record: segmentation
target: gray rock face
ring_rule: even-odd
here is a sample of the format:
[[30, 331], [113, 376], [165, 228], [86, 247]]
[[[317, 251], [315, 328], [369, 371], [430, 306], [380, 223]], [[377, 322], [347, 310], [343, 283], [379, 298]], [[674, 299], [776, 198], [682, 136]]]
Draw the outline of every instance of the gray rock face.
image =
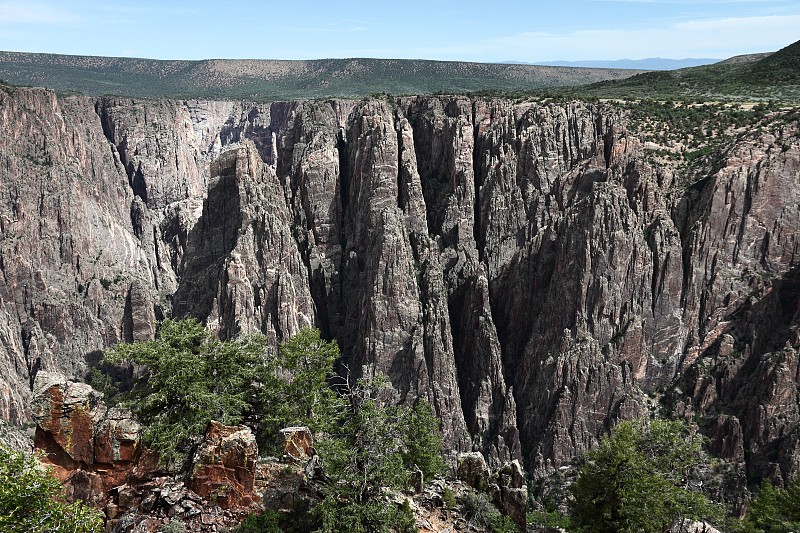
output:
[[[674, 416], [705, 416], [712, 447], [751, 478], [784, 475], [797, 470], [800, 423], [797, 392], [799, 329], [800, 141], [795, 123], [746, 133], [720, 154], [718, 164], [681, 177], [647, 159], [640, 140], [626, 130], [625, 114], [609, 104], [544, 104], [448, 97], [255, 105], [229, 102], [148, 102], [114, 99], [59, 98], [44, 90], [21, 89], [0, 95], [0, 188], [0, 413], [5, 420], [24, 421], [31, 378], [39, 368], [80, 377], [103, 346], [153, 336], [153, 321], [168, 313], [201, 318], [223, 338], [260, 330], [276, 344], [307, 323], [338, 340], [350, 378], [382, 372], [390, 377], [394, 402], [428, 398], [442, 419], [446, 447], [450, 452], [481, 451], [493, 469], [518, 458], [532, 477], [545, 476], [594, 443], [616, 420], [649, 414], [653, 398], [666, 393], [662, 407]], [[691, 187], [678, 186], [678, 178], [695, 182]]]

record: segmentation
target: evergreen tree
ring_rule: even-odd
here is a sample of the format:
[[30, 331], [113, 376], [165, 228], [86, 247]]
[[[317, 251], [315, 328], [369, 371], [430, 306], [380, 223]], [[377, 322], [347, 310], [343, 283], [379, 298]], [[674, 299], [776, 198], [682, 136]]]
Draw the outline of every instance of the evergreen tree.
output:
[[[347, 405], [338, 418], [337, 430], [318, 443], [318, 448], [326, 474], [331, 479], [325, 490], [325, 498], [318, 508], [323, 524], [321, 531], [328, 533], [347, 531], [355, 533], [416, 531], [410, 509], [387, 502], [383, 490], [399, 490], [406, 486], [409, 476], [404, 460], [409, 449], [409, 433], [407, 427], [409, 410], [404, 407], [383, 404], [377, 400], [378, 391], [389, 383], [382, 374], [371, 381], [361, 380], [344, 393]], [[415, 431], [419, 437], [422, 426], [430, 423], [426, 419]], [[427, 456], [427, 452], [413, 454], [422, 460]], [[437, 440], [433, 439], [437, 446], [433, 453], [439, 453]], [[424, 412], [424, 407], [420, 407], [418, 414]]]
[[746, 532], [785, 533], [796, 531], [800, 531], [800, 481], [797, 477], [790, 481], [785, 489], [776, 488], [767, 479], [763, 480], [756, 496], [750, 503], [747, 516], [741, 529]]
[[406, 410], [405, 417], [406, 434], [405, 439], [405, 449], [401, 452], [406, 469], [416, 467], [422, 471], [425, 481], [445, 471], [446, 466], [441, 453], [441, 444], [440, 421], [435, 415], [432, 406], [423, 399], [418, 399], [411, 409]]
[[685, 424], [677, 421], [657, 420], [647, 424], [643, 422], [623, 422], [616, 427], [610, 436], [604, 437], [596, 449], [587, 453], [577, 481], [571, 489], [573, 496], [571, 522], [576, 531], [601, 533], [631, 532], [660, 532], [671, 526], [677, 519], [688, 518], [700, 520], [716, 519], [721, 513], [703, 494], [687, 488], [693, 469], [703, 461], [699, 436], [690, 434]]
[[333, 366], [340, 356], [339, 348], [335, 341], [326, 341], [321, 338], [318, 329], [304, 328], [279, 346], [278, 355], [272, 366], [275, 376], [270, 382], [271, 386], [263, 387], [259, 404], [262, 439], [268, 445], [277, 445], [277, 435], [281, 428], [291, 426], [308, 426], [312, 433], [324, 432], [331, 429], [331, 425], [343, 407], [343, 399], [328, 386], [328, 381], [334, 379]]
[[118, 345], [105, 353], [102, 368], [123, 364], [141, 365], [144, 370], [136, 372], [133, 387], [125, 391], [119, 391], [117, 380], [107, 373], [95, 372], [92, 383], [110, 398], [132, 409], [143, 426], [143, 441], [149, 447], [158, 450], [164, 463], [179, 468], [195, 444], [201, 439], [209, 421], [213, 419], [228, 425], [246, 423], [260, 430], [262, 444], [273, 449], [278, 445], [278, 432], [283, 427], [300, 425], [309, 426], [312, 432], [326, 431], [335, 419], [343, 400], [326, 384], [333, 375], [333, 365], [340, 355], [335, 341], [323, 341], [317, 329], [305, 328], [279, 346], [277, 355], [269, 356], [263, 335], [256, 335], [228, 341], [219, 341], [200, 323], [194, 319], [178, 320], [167, 319], [160, 326], [155, 340]]
[[155, 340], [118, 345], [104, 353], [104, 363], [131, 363], [144, 366], [146, 372], [139, 372], [133, 388], [116, 396], [122, 404], [132, 410], [143, 425], [143, 441], [149, 447], [159, 451], [163, 462], [178, 467], [186, 460], [188, 452], [201, 438], [210, 420], [216, 420], [224, 424], [238, 424], [255, 412], [258, 400], [255, 392], [274, 385], [274, 375], [265, 359], [265, 338], [258, 336], [224, 342], [217, 339], [200, 323], [192, 319], [178, 321], [167, 319], [160, 326]]

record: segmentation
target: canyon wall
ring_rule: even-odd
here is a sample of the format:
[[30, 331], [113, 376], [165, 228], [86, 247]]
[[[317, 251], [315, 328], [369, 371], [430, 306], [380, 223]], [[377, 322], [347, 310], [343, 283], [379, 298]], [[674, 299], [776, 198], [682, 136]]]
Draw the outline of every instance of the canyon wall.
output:
[[27, 405], [35, 372], [42, 369], [81, 379], [107, 345], [152, 337], [156, 320], [166, 315], [200, 317], [223, 338], [259, 331], [276, 344], [307, 324], [340, 343], [343, 370], [352, 378], [387, 373], [396, 402], [427, 397], [441, 418], [448, 450], [482, 450], [494, 464], [520, 457], [533, 477], [546, 476], [590, 446], [619, 419], [654, 414], [685, 417], [709, 435], [711, 448], [752, 480], [794, 473], [800, 458], [800, 329], [800, 139], [797, 122], [743, 132], [708, 165], [680, 170], [657, 164], [628, 126], [625, 112], [611, 104], [547, 104], [460, 97], [411, 97], [394, 100], [324, 101], [264, 104], [60, 97], [41, 89], [0, 92], [0, 353], [0, 416], [19, 424], [30, 419]]

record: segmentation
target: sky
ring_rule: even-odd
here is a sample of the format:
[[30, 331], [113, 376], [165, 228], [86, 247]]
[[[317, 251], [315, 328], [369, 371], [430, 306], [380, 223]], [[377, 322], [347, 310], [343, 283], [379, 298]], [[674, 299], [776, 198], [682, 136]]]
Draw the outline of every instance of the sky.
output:
[[740, 54], [773, 51], [800, 40], [800, 0], [557, 0], [553, 1], [445, 0], [298, 1], [218, 1], [0, 0], [0, 50], [8, 51], [178, 59], [238, 58], [269, 59], [307, 59], [352, 57], [411, 58], [489, 62], [519, 61], [523, 62], [665, 58], [725, 58]]

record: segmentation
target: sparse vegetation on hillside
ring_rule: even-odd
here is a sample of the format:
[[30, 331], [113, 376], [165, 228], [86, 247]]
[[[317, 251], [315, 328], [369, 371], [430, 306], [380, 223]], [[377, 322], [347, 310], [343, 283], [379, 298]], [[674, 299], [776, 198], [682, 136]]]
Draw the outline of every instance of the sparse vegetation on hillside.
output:
[[800, 41], [774, 53], [735, 57], [718, 63], [669, 71], [653, 71], [581, 85], [535, 88], [511, 91], [500, 88], [491, 88], [471, 92], [475, 96], [503, 97], [518, 100], [532, 99], [579, 100], [608, 99], [622, 101], [635, 101], [648, 100], [659, 101], [736, 102], [762, 103], [773, 102], [794, 104], [800, 100]]
[[645, 154], [664, 165], [677, 168], [682, 179], [677, 185], [686, 186], [716, 168], [713, 158], [719, 158], [727, 146], [741, 136], [759, 131], [772, 131], [784, 124], [796, 121], [798, 109], [773, 102], [750, 104], [711, 102], [639, 100], [635, 102], [622, 102], [617, 105], [628, 111], [628, 126], [644, 144]]
[[525, 91], [543, 87], [576, 86], [603, 80], [627, 77], [641, 71], [618, 69], [602, 69], [416, 60], [372, 59], [332, 59], [301, 61], [251, 60], [161, 61], [157, 60], [0, 52], [0, 77], [19, 85], [44, 86], [62, 93], [79, 93], [97, 96], [106, 94], [149, 98], [158, 97], [224, 99], [242, 99], [260, 101], [333, 97], [360, 98], [369, 94], [382, 92], [403, 95], [443, 92], [460, 94], [482, 90]]
[[800, 97], [800, 41], [754, 62], [745, 61], [741, 62], [733, 61], [670, 71], [644, 73], [625, 79], [603, 81], [577, 90], [573, 89], [566, 92], [605, 98], [639, 99], [643, 98], [660, 99], [681, 98], [708, 100], [758, 100], [797, 101]]

